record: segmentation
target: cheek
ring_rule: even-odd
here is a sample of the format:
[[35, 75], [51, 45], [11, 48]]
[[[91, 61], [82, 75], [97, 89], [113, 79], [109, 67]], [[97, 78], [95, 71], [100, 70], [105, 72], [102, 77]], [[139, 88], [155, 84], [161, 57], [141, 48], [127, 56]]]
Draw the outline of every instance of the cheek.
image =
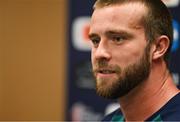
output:
[[122, 68], [127, 66], [128, 65], [133, 63], [137, 61], [139, 58], [140, 57], [143, 55], [143, 51], [140, 49], [126, 48], [128, 49], [123, 49], [123, 51], [117, 51], [114, 53], [114, 57], [116, 57], [114, 61], [119, 64]]

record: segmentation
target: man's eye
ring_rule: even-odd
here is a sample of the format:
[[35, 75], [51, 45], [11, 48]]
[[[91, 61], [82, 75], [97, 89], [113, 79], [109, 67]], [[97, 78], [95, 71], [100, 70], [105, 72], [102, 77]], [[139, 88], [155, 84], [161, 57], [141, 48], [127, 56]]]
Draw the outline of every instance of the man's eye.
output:
[[113, 42], [119, 43], [123, 41], [125, 39], [123, 37], [119, 36], [115, 36], [112, 38]]
[[95, 38], [91, 39], [91, 40], [94, 46], [98, 46], [98, 45], [100, 41], [100, 39], [98, 38]]

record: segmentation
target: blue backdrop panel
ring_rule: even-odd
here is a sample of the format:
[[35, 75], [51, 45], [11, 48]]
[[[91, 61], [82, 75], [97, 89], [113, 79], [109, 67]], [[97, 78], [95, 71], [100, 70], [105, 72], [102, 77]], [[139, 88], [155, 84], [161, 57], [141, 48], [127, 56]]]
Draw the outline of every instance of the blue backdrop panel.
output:
[[[69, 0], [69, 6], [68, 31], [68, 71], [67, 100], [68, 104], [66, 114], [66, 120], [73, 121], [80, 121], [95, 120], [99, 120], [106, 114], [110, 112], [119, 106], [115, 101], [109, 101], [97, 96], [94, 89], [95, 83], [91, 73], [90, 46], [88, 40], [88, 34], [90, 17], [93, 11], [92, 7], [95, 1], [96, 0]], [[173, 15], [174, 36], [173, 47], [171, 51], [172, 54], [170, 68], [173, 74], [173, 77], [177, 85], [179, 84], [180, 64], [180, 59], [179, 57], [180, 53], [179, 44], [180, 14], [178, 13], [180, 10], [179, 4], [179, 0], [163, 0], [169, 8]]]

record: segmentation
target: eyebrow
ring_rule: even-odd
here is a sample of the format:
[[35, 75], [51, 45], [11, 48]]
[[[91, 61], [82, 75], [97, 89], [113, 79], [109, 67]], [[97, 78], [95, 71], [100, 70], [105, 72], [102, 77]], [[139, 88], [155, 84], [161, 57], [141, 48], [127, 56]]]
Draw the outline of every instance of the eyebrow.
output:
[[91, 33], [88, 35], [89, 39], [90, 39], [94, 37], [97, 37], [98, 35], [99, 34]]
[[[133, 34], [127, 32], [123, 30], [109, 30], [105, 32], [105, 36], [110, 37], [113, 35], [118, 35], [123, 36], [127, 38], [133, 38]], [[88, 35], [89, 39], [96, 37], [99, 37], [98, 34], [94, 33], [91, 33]]]
[[133, 36], [134, 35], [123, 30], [110, 30], [106, 32], [105, 33], [106, 36], [118, 35], [123, 36], [127, 38], [132, 38]]

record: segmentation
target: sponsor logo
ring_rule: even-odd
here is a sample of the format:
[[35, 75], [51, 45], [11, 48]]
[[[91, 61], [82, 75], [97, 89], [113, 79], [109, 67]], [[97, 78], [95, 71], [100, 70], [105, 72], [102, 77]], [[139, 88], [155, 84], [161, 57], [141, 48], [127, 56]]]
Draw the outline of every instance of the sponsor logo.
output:
[[179, 4], [179, 0], [162, 0], [165, 4], [167, 7], [177, 7]]
[[72, 38], [73, 46], [76, 50], [83, 51], [89, 51], [91, 50], [91, 46], [88, 36], [90, 26], [89, 25], [90, 21], [90, 17], [88, 15], [87, 17], [85, 16], [83, 17], [79, 17], [74, 20], [72, 27]]
[[174, 36], [173, 34], [174, 38], [172, 46], [171, 51], [172, 52], [178, 51], [177, 50], [179, 47], [179, 23], [177, 21], [173, 20], [173, 26]]

